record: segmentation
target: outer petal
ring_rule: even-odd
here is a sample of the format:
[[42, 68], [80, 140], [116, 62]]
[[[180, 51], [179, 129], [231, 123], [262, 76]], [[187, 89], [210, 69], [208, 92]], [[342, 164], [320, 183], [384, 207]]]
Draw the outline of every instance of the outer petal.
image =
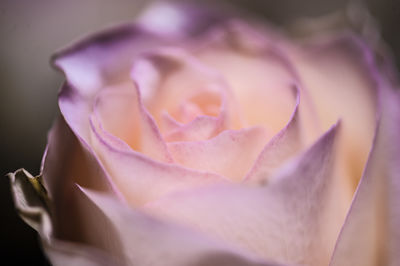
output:
[[61, 117], [56, 122], [49, 134], [48, 141], [48, 146], [44, 158], [42, 173], [45, 188], [47, 189], [49, 198], [51, 202], [51, 212], [53, 216], [54, 235], [62, 239], [79, 241], [80, 239], [78, 222], [75, 211], [73, 194], [71, 192], [76, 183], [83, 186], [112, 195], [116, 195], [122, 199], [122, 197], [103, 168], [90, 147], [82, 145]]
[[[80, 197], [82, 210], [86, 213], [90, 213], [87, 223], [83, 225], [94, 237], [94, 244], [103, 243], [105, 248], [108, 252], [117, 256], [128, 265], [143, 265], [156, 266], [160, 265], [171, 266], [230, 265], [241, 265], [246, 266], [255, 265], [277, 265], [279, 264], [262, 262], [250, 257], [242, 252], [220, 244], [183, 227], [159, 221], [148, 216], [140, 212], [132, 210], [107, 196], [81, 188], [82, 191]], [[113, 243], [120, 243], [117, 247]]]
[[141, 52], [161, 45], [166, 42], [161, 36], [153, 34], [145, 30], [140, 26], [133, 24], [126, 24], [105, 31], [96, 35], [91, 36], [86, 39], [66, 48], [54, 55], [53, 60], [54, 66], [64, 72], [68, 81], [77, 91], [76, 93], [85, 97], [93, 95], [104, 86], [123, 81], [129, 80], [129, 73], [133, 58]]
[[350, 210], [337, 243], [331, 263], [332, 266], [362, 265], [369, 266], [388, 265], [392, 266], [400, 264], [400, 208], [400, 155], [399, 137], [400, 127], [400, 96], [398, 91], [394, 92], [391, 88], [384, 87], [380, 92], [380, 106], [382, 110], [375, 137], [374, 144], [368, 160], [367, 166], [359, 185]]
[[351, 34], [346, 33], [341, 35], [327, 36], [320, 36], [307, 42], [301, 49], [291, 48], [287, 51], [298, 72], [304, 85], [310, 93], [314, 103], [323, 128], [327, 128], [335, 121], [340, 118], [343, 122], [343, 140], [340, 144], [340, 166], [345, 170], [344, 174], [354, 189], [362, 173], [372, 142], [376, 116], [376, 94], [377, 88], [376, 73], [373, 69], [372, 53], [362, 40]]
[[167, 197], [147, 206], [148, 211], [163, 218], [189, 225], [209, 235], [245, 249], [265, 258], [290, 263], [296, 263], [304, 265], [327, 265], [336, 239], [346, 211], [337, 208], [335, 197], [340, 189], [333, 177], [332, 172], [333, 146], [337, 128], [334, 127], [303, 155], [283, 168], [282, 172], [271, 181], [268, 185], [260, 187], [220, 186], [179, 193]]

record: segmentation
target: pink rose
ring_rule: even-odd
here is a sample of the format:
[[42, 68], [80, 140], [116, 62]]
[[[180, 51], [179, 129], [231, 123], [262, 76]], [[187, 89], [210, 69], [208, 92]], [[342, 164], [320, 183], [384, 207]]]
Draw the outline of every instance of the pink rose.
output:
[[39, 232], [45, 252], [53, 265], [127, 265], [146, 266], [255, 265], [372, 265], [400, 265], [400, 101], [389, 63], [373, 46], [351, 31], [328, 31], [310, 36], [302, 41], [292, 38], [265, 24], [197, 7], [164, 3], [147, 10], [136, 23], [119, 26], [87, 38], [59, 52], [54, 58], [54, 65], [65, 74], [66, 80], [59, 94], [60, 115], [50, 132], [40, 176], [34, 177], [22, 169], [10, 175], [16, 206], [24, 220]]

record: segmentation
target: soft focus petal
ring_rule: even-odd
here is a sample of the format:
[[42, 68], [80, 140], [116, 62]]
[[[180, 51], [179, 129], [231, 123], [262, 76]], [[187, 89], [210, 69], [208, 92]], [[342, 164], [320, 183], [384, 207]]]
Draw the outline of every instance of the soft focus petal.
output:
[[217, 174], [201, 171], [191, 170], [175, 164], [168, 164], [153, 160], [133, 150], [130, 151], [118, 149], [114, 144], [113, 137], [105, 133], [96, 120], [91, 120], [92, 138], [92, 144], [105, 167], [112, 178], [113, 181], [132, 206], [137, 206], [172, 192], [184, 190], [190, 188], [229, 181], [227, 179]]
[[248, 183], [263, 183], [268, 182], [268, 179], [288, 160], [300, 152], [304, 143], [302, 135], [302, 124], [300, 120], [299, 108], [300, 100], [300, 91], [297, 89], [297, 102], [291, 118], [287, 125], [270, 140], [256, 159], [254, 165], [246, 175], [245, 180]]
[[168, 148], [176, 162], [188, 167], [201, 170], [214, 172], [230, 178], [235, 181], [241, 181], [252, 165], [268, 139], [266, 131], [260, 126], [236, 131], [232, 130], [228, 130], [224, 131], [214, 138], [208, 140], [195, 142], [172, 142], [168, 143]]
[[53, 60], [54, 66], [64, 72], [69, 83], [76, 89], [78, 94], [87, 97], [93, 95], [104, 86], [124, 81], [129, 80], [129, 73], [133, 58], [139, 53], [165, 43], [164, 39], [154, 34], [148, 32], [138, 25], [132, 24], [126, 24], [105, 31], [89, 37], [82, 41], [62, 50], [53, 56]]
[[399, 133], [400, 129], [400, 96], [398, 91], [394, 92], [391, 88], [384, 87], [380, 92], [380, 108], [382, 108], [373, 146], [364, 174], [359, 185], [349, 213], [335, 248], [335, 252], [332, 258], [331, 266], [361, 265], [370, 266], [386, 265], [390, 266], [399, 265], [400, 261], [400, 165]]
[[123, 141], [135, 150], [157, 160], [168, 162], [172, 160], [168, 152], [167, 148], [155, 123], [151, 117], [142, 105], [140, 93], [132, 82], [127, 84], [121, 85], [117, 88], [109, 88], [99, 93], [96, 98], [94, 105], [94, 115], [105, 131], [109, 133]]
[[91, 231], [92, 241], [95, 240], [94, 245], [102, 245], [111, 254], [119, 258], [124, 262], [130, 265], [143, 265], [156, 266], [160, 265], [171, 266], [229, 265], [246, 266], [279, 265], [272, 263], [263, 263], [259, 262], [242, 252], [208, 239], [204, 236], [198, 234], [182, 227], [157, 220], [150, 217], [138, 211], [134, 211], [105, 195], [81, 188], [82, 191], [80, 197], [82, 210], [87, 214], [87, 221], [83, 226], [87, 231]]
[[283, 262], [305, 265], [326, 265], [329, 261], [334, 244], [345, 215], [345, 210], [338, 209], [335, 198], [337, 192], [340, 188], [333, 179], [332, 158], [334, 150], [334, 140], [338, 129], [334, 127], [317, 141], [310, 149], [297, 159], [284, 167], [278, 176], [272, 179], [268, 185], [259, 187], [225, 186], [219, 186], [189, 191], [172, 195], [147, 206], [147, 211], [157, 216], [193, 227], [206, 234], [235, 245], [267, 259], [272, 259]]
[[322, 37], [313, 39], [300, 49], [294, 48], [288, 51], [294, 64], [305, 87], [311, 95], [323, 128], [327, 128], [338, 119], [342, 119], [343, 133], [343, 139], [340, 143], [340, 166], [345, 170], [344, 174], [355, 189], [363, 169], [372, 143], [376, 114], [376, 93], [377, 89], [376, 74], [373, 69], [372, 61], [372, 53], [361, 40], [352, 35], [344, 34], [331, 37]]
[[55, 236], [66, 239], [78, 241], [80, 237], [76, 224], [74, 205], [74, 198], [71, 191], [76, 184], [112, 195], [118, 195], [122, 200], [122, 197], [101, 165], [99, 161], [91, 148], [82, 144], [68, 127], [63, 119], [59, 117], [49, 134], [47, 151], [44, 158], [42, 174], [45, 186], [48, 192], [49, 199], [51, 200], [51, 211], [53, 214], [54, 232]]

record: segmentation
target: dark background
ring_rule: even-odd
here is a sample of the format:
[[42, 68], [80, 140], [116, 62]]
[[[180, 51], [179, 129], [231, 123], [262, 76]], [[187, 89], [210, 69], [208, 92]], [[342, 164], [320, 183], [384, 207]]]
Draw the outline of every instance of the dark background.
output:
[[[0, 166], [0, 256], [2, 265], [47, 265], [45, 259], [40, 250], [39, 241], [36, 233], [19, 219], [14, 210], [8, 180], [4, 175], [19, 168], [23, 167], [33, 174], [38, 174], [41, 158], [46, 142], [46, 135], [57, 112], [57, 92], [63, 79], [61, 75], [50, 68], [49, 57], [56, 50], [85, 34], [119, 22], [131, 20], [149, 1], [141, 0], [113, 0], [72, 0], [66, 1], [44, 0], [0, 0]], [[280, 25], [288, 25], [298, 18], [306, 16], [318, 16], [342, 9], [349, 3], [345, 0], [310, 0], [306, 1], [292, 0], [250, 0], [231, 0], [243, 8], [260, 13], [269, 20]], [[379, 24], [384, 40], [391, 46], [398, 66], [400, 61], [400, 0], [368, 0], [364, 2]]]

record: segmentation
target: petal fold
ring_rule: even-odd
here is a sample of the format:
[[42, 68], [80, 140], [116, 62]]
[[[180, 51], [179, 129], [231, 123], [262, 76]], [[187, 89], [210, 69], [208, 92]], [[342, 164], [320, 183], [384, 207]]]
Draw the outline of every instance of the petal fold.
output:
[[[123, 141], [133, 149], [146, 155], [154, 159], [166, 162], [171, 162], [172, 160], [162, 137], [153, 119], [142, 104], [140, 92], [133, 84], [129, 83], [123, 86], [105, 89], [97, 95], [94, 106], [94, 111], [91, 119], [97, 119], [104, 130], [110, 134], [110, 138], [118, 138], [113, 142]], [[123, 145], [118, 145], [124, 149]]]
[[297, 97], [296, 106], [291, 118], [287, 125], [271, 139], [258, 156], [254, 164], [245, 177], [245, 182], [250, 183], [263, 183], [268, 182], [268, 180], [282, 165], [301, 151], [304, 145], [304, 139], [302, 135], [302, 127], [303, 125], [300, 120], [301, 118], [299, 111], [300, 99], [300, 89], [296, 90]]
[[214, 138], [208, 140], [195, 142], [172, 142], [168, 143], [168, 148], [176, 162], [181, 164], [187, 167], [199, 170], [214, 172], [230, 178], [235, 181], [242, 181], [246, 173], [250, 168], [261, 151], [268, 139], [267, 131], [260, 127], [254, 127], [252, 128], [237, 130], [225, 130]]

